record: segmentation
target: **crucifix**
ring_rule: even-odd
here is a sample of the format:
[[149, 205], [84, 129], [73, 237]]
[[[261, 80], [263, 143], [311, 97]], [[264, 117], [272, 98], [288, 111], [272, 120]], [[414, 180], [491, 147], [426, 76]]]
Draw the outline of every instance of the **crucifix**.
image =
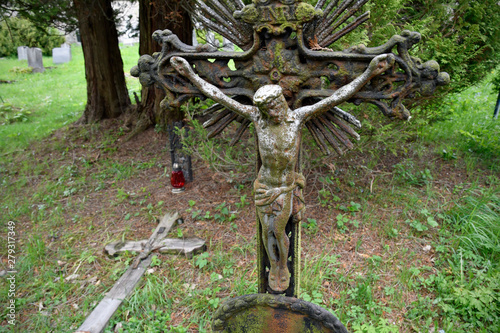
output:
[[302, 127], [306, 128], [324, 154], [341, 153], [354, 146], [349, 138], [360, 139], [352, 126], [359, 127], [361, 123], [352, 115], [338, 107], [342, 103], [372, 103], [386, 116], [409, 120], [410, 114], [402, 103], [416, 94], [432, 95], [436, 87], [449, 83], [449, 75], [441, 71], [436, 61], [423, 62], [408, 52], [422, 38], [418, 32], [403, 31], [378, 47], [354, 46], [338, 52], [328, 48], [369, 19], [369, 13], [357, 14], [368, 0], [319, 0], [315, 7], [302, 0], [253, 0], [252, 4], [245, 5], [239, 0], [189, 0], [184, 3], [194, 20], [225, 37], [240, 48], [242, 52], [220, 52], [216, 45], [186, 45], [168, 30], [154, 32], [153, 38], [162, 45], [162, 51], [152, 55], [143, 55], [131, 72], [144, 85], [156, 84], [167, 93], [160, 106], [170, 110], [177, 110], [185, 102], [193, 97], [210, 98], [217, 103], [207, 111], [211, 118], [203, 125], [209, 129], [209, 138], [217, 135], [233, 122], [240, 124], [230, 145], [236, 144], [250, 124], [254, 123], [257, 154], [257, 171], [254, 187], [258, 249], [259, 293], [279, 294], [296, 297], [299, 293], [300, 261], [300, 222], [304, 213], [304, 200], [302, 194], [305, 181], [300, 169]]
[[270, 264], [268, 284], [273, 292], [284, 292], [289, 288], [290, 276], [288, 268], [288, 253], [290, 242], [284, 228], [293, 214], [296, 218], [292, 223], [300, 223], [304, 200], [300, 190], [305, 186], [305, 180], [302, 174], [295, 172], [299, 155], [301, 133], [304, 123], [313, 117], [325, 112], [348, 99], [373, 77], [382, 73], [394, 64], [394, 55], [384, 54], [373, 58], [365, 72], [353, 81], [338, 89], [330, 96], [312, 105], [303, 106], [290, 111], [280, 85], [265, 85], [258, 89], [253, 97], [254, 106], [242, 104], [225, 95], [220, 89], [196, 75], [187, 61], [180, 57], [172, 57], [170, 61], [173, 67], [182, 75], [187, 78], [206, 96], [211, 98], [233, 112], [253, 122], [258, 142], [258, 148], [262, 163], [254, 183], [255, 204], [262, 231], [260, 236]]

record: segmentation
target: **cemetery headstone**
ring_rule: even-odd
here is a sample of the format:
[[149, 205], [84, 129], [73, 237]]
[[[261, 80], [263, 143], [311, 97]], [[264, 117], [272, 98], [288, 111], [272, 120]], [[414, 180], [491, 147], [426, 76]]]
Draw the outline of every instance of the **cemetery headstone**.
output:
[[28, 66], [32, 68], [33, 69], [33, 73], [39, 73], [44, 72], [43, 60], [42, 55], [42, 50], [39, 48], [30, 48], [27, 50], [27, 54]]
[[195, 28], [193, 28], [192, 37], [192, 45], [194, 46], [198, 45], [197, 36], [197, 29]]
[[215, 34], [211, 31], [208, 31], [206, 34], [206, 38], [207, 44], [209, 44], [213, 46], [218, 47], [219, 45], [219, 41], [215, 38]]
[[54, 48], [52, 51], [53, 63], [55, 64], [59, 64], [66, 63], [70, 61], [71, 61], [71, 48], [67, 46], [63, 46], [67, 44], [63, 44], [60, 48]]
[[234, 51], [234, 44], [229, 40], [225, 38], [223, 38], [223, 46], [222, 44], [223, 50], [230, 51]]
[[19, 46], [17, 49], [18, 56], [18, 60], [20, 61], [23, 60], [27, 60], [27, 50], [30, 49], [26, 46]]

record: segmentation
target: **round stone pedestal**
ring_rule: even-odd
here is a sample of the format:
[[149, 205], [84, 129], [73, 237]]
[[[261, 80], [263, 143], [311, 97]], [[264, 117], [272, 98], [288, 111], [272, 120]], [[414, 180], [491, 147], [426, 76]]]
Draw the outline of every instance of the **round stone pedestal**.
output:
[[295, 298], [278, 295], [266, 294], [255, 294], [251, 295], [246, 295], [226, 300], [219, 308], [216, 312], [213, 321], [213, 332], [256, 333], [264, 332], [281, 333], [325, 332], [334, 333], [347, 333], [346, 329], [338, 319], [325, 309], [317, 305]]

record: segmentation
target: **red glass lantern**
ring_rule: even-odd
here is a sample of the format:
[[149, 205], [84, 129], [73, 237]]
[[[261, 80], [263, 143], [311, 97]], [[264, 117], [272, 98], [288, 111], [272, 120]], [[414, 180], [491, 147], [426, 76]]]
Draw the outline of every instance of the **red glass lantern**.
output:
[[173, 170], [171, 176], [171, 184], [173, 188], [172, 192], [174, 193], [178, 193], [184, 191], [185, 179], [182, 171], [180, 167], [177, 163], [173, 163]]

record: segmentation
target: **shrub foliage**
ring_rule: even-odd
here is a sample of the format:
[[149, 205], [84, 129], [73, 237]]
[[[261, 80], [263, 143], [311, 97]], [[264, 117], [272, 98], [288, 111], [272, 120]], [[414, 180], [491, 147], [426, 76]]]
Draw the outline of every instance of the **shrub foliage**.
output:
[[452, 81], [449, 89], [453, 91], [459, 91], [480, 81], [500, 62], [500, 5], [497, 0], [435, 0], [431, 1], [421, 0], [371, 0], [359, 11], [370, 10], [371, 16], [364, 29], [360, 29], [348, 35], [337, 45], [331, 45], [335, 48], [343, 49], [349, 46], [361, 43], [371, 46], [377, 46], [386, 42], [392, 35], [401, 33], [404, 29], [421, 32], [423, 41], [416, 45], [413, 51], [413, 55], [426, 61], [432, 59], [438, 61], [442, 70], [450, 74]]
[[17, 56], [17, 47], [22, 46], [36, 47], [41, 48], [44, 55], [50, 55], [53, 48], [58, 47], [65, 41], [64, 37], [54, 28], [43, 29], [35, 27], [29, 20], [21, 18], [14, 17], [4, 19], [0, 24], [0, 57], [12, 57]]

